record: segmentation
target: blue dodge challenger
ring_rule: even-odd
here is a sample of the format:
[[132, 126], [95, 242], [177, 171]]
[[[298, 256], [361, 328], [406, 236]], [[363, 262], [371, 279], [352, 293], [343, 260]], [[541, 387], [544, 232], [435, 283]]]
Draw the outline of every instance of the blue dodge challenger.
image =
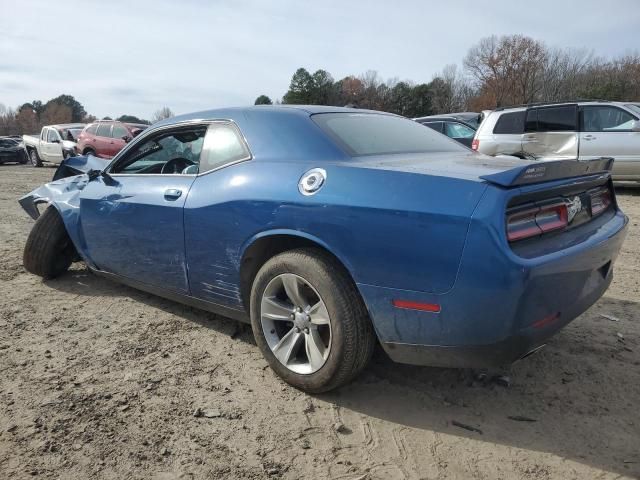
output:
[[308, 392], [324, 392], [347, 383], [365, 367], [378, 340], [391, 359], [401, 363], [453, 367], [504, 366], [540, 348], [549, 337], [596, 302], [611, 283], [613, 264], [624, 240], [628, 218], [619, 210], [610, 178], [611, 160], [533, 162], [482, 156], [411, 120], [381, 112], [317, 106], [263, 106], [214, 110], [176, 117], [154, 125], [131, 142], [107, 165], [93, 157], [71, 157], [61, 165], [52, 181], [20, 199], [21, 205], [36, 221], [25, 245], [24, 266], [28, 271], [49, 279], [64, 273], [72, 262], [82, 260], [94, 273], [164, 297], [251, 324], [257, 344], [270, 365], [285, 381]]

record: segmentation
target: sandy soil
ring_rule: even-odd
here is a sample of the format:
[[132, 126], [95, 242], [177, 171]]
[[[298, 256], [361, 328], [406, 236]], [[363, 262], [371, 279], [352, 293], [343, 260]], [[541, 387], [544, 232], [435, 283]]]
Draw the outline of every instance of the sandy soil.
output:
[[[380, 351], [358, 381], [330, 395], [308, 396], [280, 382], [263, 361], [249, 330], [236, 323], [91, 276], [80, 263], [60, 279], [45, 282], [25, 272], [21, 265], [22, 248], [33, 221], [17, 205], [16, 198], [51, 178], [54, 169], [0, 165], [0, 478], [121, 479], [225, 478], [404, 479], [468, 478], [485, 479], [612, 478], [640, 476], [640, 190], [620, 190], [618, 199], [631, 219], [631, 229], [616, 267], [616, 277], [605, 297], [551, 341], [542, 352], [512, 366], [510, 387], [476, 380], [471, 372], [395, 365]], [[477, 428], [473, 432], [457, 425]]]

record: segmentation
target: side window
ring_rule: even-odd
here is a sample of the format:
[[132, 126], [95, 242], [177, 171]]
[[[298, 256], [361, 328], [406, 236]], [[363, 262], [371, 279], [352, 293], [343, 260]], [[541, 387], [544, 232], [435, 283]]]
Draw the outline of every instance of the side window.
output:
[[543, 108], [538, 108], [537, 131], [542, 132], [576, 131], [576, 106], [573, 105], [569, 106], [563, 106]]
[[197, 173], [197, 168], [200, 162], [200, 158], [203, 145], [203, 140], [207, 131], [206, 124], [193, 127], [184, 127], [179, 129], [162, 131], [142, 141], [129, 150], [114, 166], [110, 173], [131, 174], [188, 174]]
[[443, 129], [443, 122], [426, 122], [422, 124], [440, 133], [442, 133]]
[[250, 152], [241, 137], [238, 131], [232, 124], [226, 123], [214, 123], [209, 126], [204, 142], [204, 151], [200, 163], [199, 173], [203, 173], [223, 166], [232, 163], [250, 158]]
[[474, 130], [462, 124], [453, 122], [445, 122], [445, 133], [448, 137], [456, 139], [463, 138], [472, 138], [475, 134]]
[[525, 132], [533, 132], [537, 131], [538, 113], [538, 109], [531, 109], [526, 112], [525, 128]]
[[60, 139], [56, 131], [52, 128], [51, 127], [48, 131], [47, 142], [51, 143]]
[[512, 112], [501, 114], [493, 130], [493, 134], [522, 134], [524, 129], [524, 125], [525, 111]]
[[123, 125], [119, 124], [115, 124], [113, 125], [112, 136], [113, 138], [122, 139], [122, 137], [126, 136], [130, 136], [129, 132], [128, 131]]
[[97, 125], [96, 124], [92, 124], [86, 129], [86, 133], [94, 135], [96, 135], [97, 127]]
[[102, 137], [110, 137], [111, 135], [111, 124], [107, 123], [101, 123], [103, 124], [99, 124], [96, 135]]
[[582, 131], [587, 132], [612, 132], [629, 131], [635, 118], [629, 113], [618, 108], [606, 106], [585, 106], [582, 110]]

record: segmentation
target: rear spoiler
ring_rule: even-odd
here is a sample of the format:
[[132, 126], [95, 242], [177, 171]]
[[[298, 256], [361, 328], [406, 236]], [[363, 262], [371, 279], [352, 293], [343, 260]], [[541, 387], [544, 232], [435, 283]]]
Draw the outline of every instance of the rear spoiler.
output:
[[529, 164], [518, 167], [493, 174], [481, 176], [480, 178], [490, 183], [504, 187], [513, 187], [562, 179], [601, 173], [609, 173], [613, 164], [614, 158], [603, 157], [602, 158], [584, 161], [574, 160], [541, 161], [533, 164]]

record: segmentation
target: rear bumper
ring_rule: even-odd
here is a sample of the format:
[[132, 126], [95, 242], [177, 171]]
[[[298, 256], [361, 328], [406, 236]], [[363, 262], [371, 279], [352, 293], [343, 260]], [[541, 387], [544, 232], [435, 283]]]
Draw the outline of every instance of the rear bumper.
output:
[[[496, 366], [511, 363], [543, 344], [554, 334], [594, 304], [604, 293], [612, 281], [613, 265], [625, 237], [628, 218], [618, 210], [593, 233], [578, 244], [539, 258], [523, 259], [509, 250], [500, 256], [481, 239], [486, 237], [480, 229], [471, 229], [457, 280], [452, 290], [442, 295], [432, 295], [422, 292], [388, 289], [358, 284], [384, 349], [394, 361], [411, 364], [450, 367], [473, 367]], [[440, 312], [427, 312], [395, 308], [392, 302], [397, 299], [438, 304]]]

